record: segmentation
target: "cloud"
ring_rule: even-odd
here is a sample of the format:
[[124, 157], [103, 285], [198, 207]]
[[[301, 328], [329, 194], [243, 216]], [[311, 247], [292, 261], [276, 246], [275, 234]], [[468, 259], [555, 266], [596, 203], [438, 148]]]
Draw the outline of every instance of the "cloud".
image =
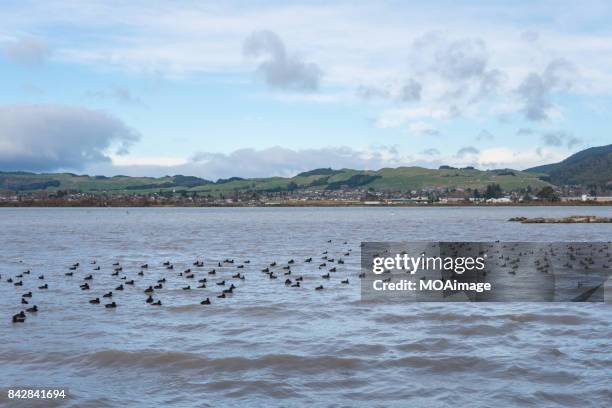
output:
[[478, 155], [480, 152], [477, 148], [470, 146], [466, 147], [464, 147], [458, 150], [456, 154], [456, 157], [461, 158], [463, 158], [470, 155]]
[[251, 57], [264, 57], [258, 66], [257, 70], [264, 78], [266, 83], [270, 86], [276, 88], [297, 90], [300, 91], [312, 91], [318, 89], [320, 81], [322, 75], [322, 71], [317, 64], [303, 61], [296, 56], [289, 55], [280, 37], [275, 33], [267, 30], [254, 32], [244, 41], [243, 48], [243, 55]]
[[40, 65], [44, 63], [51, 53], [47, 43], [41, 40], [33, 38], [22, 38], [6, 44], [2, 49], [2, 54], [7, 60], [26, 65]]
[[493, 134], [486, 130], [481, 130], [481, 132], [477, 135], [476, 140], [479, 141], [492, 141], [496, 138], [495, 137]]
[[423, 122], [415, 122], [408, 125], [408, 130], [413, 133], [417, 133], [432, 136], [436, 136], [441, 135], [439, 131], [428, 124]]
[[421, 153], [427, 156], [436, 156], [440, 155], [440, 151], [437, 149], [433, 148], [429, 148], [424, 150]]
[[365, 169], [378, 169], [383, 167], [398, 166], [410, 162], [410, 157], [401, 155], [394, 146], [378, 146], [365, 149], [356, 149], [344, 146], [337, 146], [307, 149], [293, 149], [277, 146], [262, 149], [244, 148], [227, 153], [201, 152], [196, 153], [185, 163], [174, 165], [154, 165], [152, 160], [144, 158], [139, 158], [135, 165], [125, 161], [113, 160], [113, 163], [99, 163], [89, 167], [88, 172], [94, 174], [105, 174], [109, 175], [120, 174], [139, 176], [145, 175], [156, 176], [175, 174], [194, 175], [213, 180], [234, 176], [247, 177], [293, 176], [297, 173], [323, 167]]
[[533, 129], [529, 128], [521, 128], [517, 130], [516, 134], [519, 135], [531, 135], [535, 133], [535, 132]]
[[414, 79], [410, 79], [405, 85], [403, 85], [400, 91], [399, 99], [404, 102], [418, 101], [421, 99], [422, 85]]
[[127, 88], [118, 86], [114, 86], [107, 90], [96, 91], [92, 91], [86, 92], [86, 96], [88, 97], [100, 99], [111, 99], [117, 102], [122, 104], [135, 106], [142, 107], [147, 107], [140, 97], [139, 97]]
[[547, 146], [560, 147], [564, 145], [569, 149], [573, 147], [582, 143], [582, 139], [576, 137], [563, 131], [558, 131], [554, 132], [549, 132], [542, 134], [541, 139], [543, 143]]
[[569, 89], [576, 74], [574, 66], [568, 61], [564, 59], [555, 59], [548, 64], [542, 73], [531, 72], [525, 77], [516, 90], [520, 100], [523, 104], [522, 110], [528, 120], [535, 121], [539, 121], [548, 120], [553, 106], [551, 99], [551, 94], [556, 91], [561, 91]]
[[435, 67], [441, 75], [452, 81], [469, 79], [482, 76], [485, 71], [488, 57], [486, 47], [484, 41], [480, 39], [464, 39], [462, 40], [454, 41], [444, 46], [437, 50], [435, 58]]
[[53, 171], [63, 169], [79, 170], [90, 164], [98, 162], [110, 162], [109, 154], [114, 151], [115, 154], [126, 154], [131, 144], [139, 140], [139, 135], [118, 119], [101, 112], [80, 108], [57, 105], [1, 105], [0, 110], [0, 170]]
[[369, 100], [376, 99], [388, 99], [391, 97], [391, 93], [386, 89], [381, 88], [373, 86], [360, 85], [357, 89], [357, 95], [363, 99]]

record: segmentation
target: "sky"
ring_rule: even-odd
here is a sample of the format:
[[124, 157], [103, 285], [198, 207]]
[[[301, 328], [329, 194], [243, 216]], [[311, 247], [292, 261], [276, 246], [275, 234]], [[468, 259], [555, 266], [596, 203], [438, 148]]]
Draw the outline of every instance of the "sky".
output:
[[612, 111], [612, 3], [608, 1], [453, 1], [301, 2], [271, 1], [52, 1], [5, 0], [0, 5], [0, 171], [70, 172], [99, 175], [157, 176], [183, 174], [206, 178], [286, 176], [321, 167], [371, 169], [402, 166], [436, 167], [443, 165], [522, 169], [557, 161], [588, 147], [612, 143], [609, 118]]

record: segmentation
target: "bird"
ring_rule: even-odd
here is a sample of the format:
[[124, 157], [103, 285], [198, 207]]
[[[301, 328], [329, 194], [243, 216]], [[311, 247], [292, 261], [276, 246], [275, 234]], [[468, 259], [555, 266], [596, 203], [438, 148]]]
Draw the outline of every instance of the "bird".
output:
[[150, 294], [154, 292], [154, 290], [152, 286], [149, 286], [148, 288], [144, 290], [145, 295], [146, 294]]
[[207, 297], [206, 299], [200, 302], [200, 304], [205, 305], [210, 305], [211, 303], [210, 299]]
[[112, 297], [112, 292], [109, 291], [109, 292], [103, 295], [104, 298], [108, 298]]
[[48, 289], [48, 284], [44, 284], [44, 285], [38, 287], [38, 289], [45, 290], [43, 289]]
[[98, 304], [100, 303], [100, 299], [98, 298], [96, 298], [88, 301], [90, 302], [88, 303], [93, 304]]
[[115, 288], [115, 290], [120, 291], [124, 290], [124, 288], [122, 284], [121, 284]]
[[105, 304], [105, 308], [116, 308], [117, 306], [115, 302], [113, 300], [113, 302], [109, 304]]
[[162, 305], [161, 301], [159, 299], [158, 301], [151, 303], [151, 305], [160, 306]]
[[349, 284], [349, 279], [347, 279], [340, 282], [343, 284]]
[[181, 288], [184, 290], [189, 290], [192, 288], [190, 286], [186, 286], [186, 287]]
[[36, 305], [35, 305], [31, 307], [26, 309], [26, 311], [30, 313], [34, 313], [38, 312], [38, 309]]
[[154, 300], [150, 294], [146, 300], [146, 303], [153, 303], [154, 301]]
[[89, 283], [85, 283], [85, 284], [80, 285], [81, 290], [89, 290], [90, 288], [88, 284]]
[[21, 323], [25, 322], [26, 316], [24, 311], [19, 312], [21, 313], [15, 314], [12, 318], [12, 322], [15, 323]]
[[32, 293], [31, 291], [23, 294], [22, 293], [22, 298], [26, 298], [26, 297], [30, 298], [32, 297]]
[[323, 285], [321, 285], [317, 287], [316, 286], [315, 290], [323, 290], [324, 289]]

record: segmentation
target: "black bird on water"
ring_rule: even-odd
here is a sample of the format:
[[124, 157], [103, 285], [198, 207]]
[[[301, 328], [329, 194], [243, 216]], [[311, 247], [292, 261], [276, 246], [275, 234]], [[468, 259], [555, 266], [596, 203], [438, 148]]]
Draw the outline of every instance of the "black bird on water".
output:
[[15, 314], [12, 318], [12, 322], [15, 323], [21, 323], [25, 322], [26, 316], [24, 311], [19, 312], [21, 313]]
[[38, 289], [39, 289], [43, 290], [48, 289], [48, 284], [44, 284], [44, 285], [38, 287]]
[[102, 296], [105, 298], [111, 298], [112, 296], [112, 292], [111, 293], [110, 291]]
[[105, 304], [105, 308], [116, 308], [117, 306], [115, 302], [113, 300], [113, 302], [109, 304]]
[[28, 297], [29, 298], [33, 297], [32, 296], [32, 292], [31, 291], [23, 294], [22, 293], [22, 298]]
[[206, 299], [200, 302], [200, 304], [205, 305], [210, 305], [211, 303], [210, 299], [207, 297]]
[[26, 311], [30, 313], [34, 313], [38, 312], [38, 309], [36, 305], [33, 305], [35, 306], [26, 309]]
[[98, 298], [96, 298], [88, 301], [90, 302], [88, 303], [93, 304], [100, 304], [100, 299]]
[[316, 286], [315, 290], [323, 290], [324, 289], [323, 285], [321, 285], [317, 287]]

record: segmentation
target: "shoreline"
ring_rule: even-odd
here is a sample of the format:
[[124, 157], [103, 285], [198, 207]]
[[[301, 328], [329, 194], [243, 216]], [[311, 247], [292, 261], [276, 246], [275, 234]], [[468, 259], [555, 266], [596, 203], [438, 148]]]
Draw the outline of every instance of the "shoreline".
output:
[[459, 208], [472, 207], [476, 208], [483, 207], [487, 208], [494, 207], [599, 207], [612, 206], [612, 202], [550, 202], [528, 203], [494, 203], [488, 204], [482, 203], [478, 204], [464, 203], [433, 203], [429, 204], [415, 203], [407, 203], [391, 204], [385, 203], [369, 204], [358, 202], [350, 202], [296, 203], [287, 202], [277, 203], [271, 203], [254, 205], [246, 203], [210, 204], [190, 204], [186, 203], [160, 204], [120, 202], [114, 203], [105, 203], [59, 202], [55, 203], [47, 202], [22, 202], [0, 203], [0, 208], [269, 208], [307, 208], [314, 207], [331, 208], [335, 207], [342, 208], [348, 208], [352, 207], [359, 208], [395, 208], [400, 207], [423, 208], [434, 208], [438, 207]]

